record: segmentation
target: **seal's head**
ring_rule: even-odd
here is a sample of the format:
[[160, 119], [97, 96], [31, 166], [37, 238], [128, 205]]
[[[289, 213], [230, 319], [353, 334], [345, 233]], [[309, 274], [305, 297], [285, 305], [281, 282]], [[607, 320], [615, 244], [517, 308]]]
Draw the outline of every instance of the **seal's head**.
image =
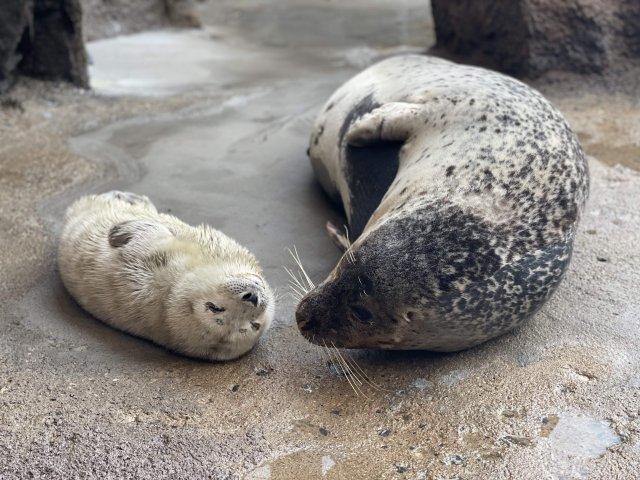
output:
[[312, 343], [343, 348], [393, 348], [394, 340], [399, 341], [403, 336], [403, 327], [397, 306], [387, 304], [383, 299], [390, 298], [385, 288], [384, 278], [380, 276], [380, 272], [373, 271], [361, 262], [359, 256], [354, 253], [355, 261], [348, 259], [346, 254], [327, 280], [307, 294], [297, 306], [296, 319], [300, 332]]
[[439, 351], [453, 351], [468, 347], [484, 335], [485, 330], [477, 332], [469, 325], [474, 319], [491, 314], [491, 304], [481, 299], [491, 296], [492, 276], [501, 266], [500, 250], [504, 250], [504, 242], [489, 225], [455, 207], [417, 206], [390, 215], [377, 225], [368, 226], [324, 282], [306, 294], [299, 304], [296, 313], [297, 326], [305, 338], [316, 344], [347, 348], [403, 349], [427, 349]]
[[171, 325], [171, 332], [175, 340], [189, 348], [198, 350], [194, 355], [220, 360], [226, 360], [239, 357], [250, 350], [261, 336], [269, 327], [274, 316], [275, 304], [274, 296], [262, 276], [256, 273], [245, 273], [231, 272], [217, 266], [198, 267], [186, 275], [175, 289], [181, 292], [175, 297], [182, 299], [177, 307], [181, 310], [183, 322]]
[[324, 282], [306, 294], [297, 307], [296, 318], [300, 332], [313, 343], [344, 348], [417, 348], [412, 344], [416, 336], [411, 334], [429, 307], [424, 305], [414, 306], [419, 300], [428, 275], [419, 274], [412, 278], [412, 273], [421, 271], [415, 264], [415, 256], [407, 239], [397, 235], [403, 229], [396, 223], [388, 222], [356, 240]]

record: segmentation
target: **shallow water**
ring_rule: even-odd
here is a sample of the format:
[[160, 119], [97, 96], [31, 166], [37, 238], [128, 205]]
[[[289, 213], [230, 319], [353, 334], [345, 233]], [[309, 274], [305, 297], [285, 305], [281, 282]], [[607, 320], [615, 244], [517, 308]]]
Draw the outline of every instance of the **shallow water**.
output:
[[587, 478], [589, 474], [587, 460], [595, 459], [605, 454], [608, 448], [621, 443], [621, 438], [613, 432], [607, 422], [597, 420], [581, 415], [564, 414], [560, 416], [558, 423], [548, 437], [553, 461], [551, 469], [561, 478]]

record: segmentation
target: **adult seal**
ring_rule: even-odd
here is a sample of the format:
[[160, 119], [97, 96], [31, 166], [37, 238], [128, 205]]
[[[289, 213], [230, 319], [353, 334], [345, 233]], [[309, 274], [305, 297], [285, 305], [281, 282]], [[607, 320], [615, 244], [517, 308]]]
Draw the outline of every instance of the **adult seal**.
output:
[[344, 208], [353, 241], [352, 245], [330, 225], [329, 232], [347, 251], [325, 281], [305, 295], [297, 307], [296, 320], [301, 333], [312, 342], [346, 348], [412, 349], [455, 351], [471, 347], [511, 330], [533, 315], [556, 289], [568, 265], [578, 221], [589, 191], [588, 171], [582, 148], [564, 118], [537, 92], [518, 81], [495, 72], [423, 56], [409, 55], [386, 59], [355, 76], [336, 91], [318, 116], [308, 151], [315, 174], [324, 190]]
[[274, 299], [255, 257], [246, 249], [220, 232], [206, 225], [193, 227], [168, 214], [159, 213], [147, 197], [124, 192], [113, 191], [108, 193], [82, 197], [68, 208], [58, 251], [58, 264], [64, 285], [82, 307], [97, 318], [118, 329], [152, 341], [184, 355], [211, 360], [226, 360], [235, 358], [249, 351], [270, 325], [274, 314]]

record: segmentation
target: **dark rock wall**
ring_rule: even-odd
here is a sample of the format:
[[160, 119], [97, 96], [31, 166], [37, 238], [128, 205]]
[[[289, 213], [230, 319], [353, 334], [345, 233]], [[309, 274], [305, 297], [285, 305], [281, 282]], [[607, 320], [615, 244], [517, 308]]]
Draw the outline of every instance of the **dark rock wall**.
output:
[[81, 87], [88, 87], [87, 61], [82, 32], [82, 12], [79, 0], [2, 0], [0, 11], [0, 93], [8, 87], [13, 77], [18, 73], [49, 80], [64, 80]]
[[[480, 63], [485, 63], [509, 71], [517, 69], [528, 57], [528, 44], [525, 36], [520, 33], [528, 28], [523, 15], [521, 2], [515, 1], [452, 0], [432, 0], [432, 8], [438, 45], [443, 47], [455, 54], [474, 57]], [[508, 23], [503, 20], [509, 18]]]
[[0, 0], [0, 93], [6, 90], [18, 74], [51, 80], [64, 80], [81, 87], [88, 87], [87, 57], [84, 43], [85, 39], [95, 39], [167, 26], [194, 27], [200, 25], [192, 12], [192, 0]]
[[433, 15], [436, 26], [437, 46], [455, 55], [466, 57], [477, 63], [483, 64], [509, 73], [534, 77], [550, 70], [561, 70], [582, 73], [601, 73], [625, 67], [625, 59], [631, 59], [637, 63], [640, 58], [640, 0], [432, 0]]
[[87, 68], [87, 58], [83, 39], [82, 22], [82, 10], [79, 0], [35, 0], [33, 12], [33, 26], [31, 31], [24, 35], [18, 50], [24, 54], [23, 59], [19, 65], [20, 72], [26, 75], [46, 79], [65, 80], [82, 87], [88, 87], [89, 83]]
[[17, 49], [20, 42], [32, 16], [31, 11], [32, 7], [29, 2], [24, 1], [3, 0], [2, 8], [0, 8], [0, 92], [9, 87], [12, 75], [21, 59], [22, 58]]

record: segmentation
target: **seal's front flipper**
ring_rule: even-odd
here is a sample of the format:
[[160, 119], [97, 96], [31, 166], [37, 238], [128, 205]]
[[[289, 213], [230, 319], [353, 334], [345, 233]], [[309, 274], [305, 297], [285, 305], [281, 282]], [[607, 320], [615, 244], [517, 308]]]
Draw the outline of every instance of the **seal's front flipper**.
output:
[[418, 123], [423, 123], [426, 118], [426, 106], [421, 104], [398, 102], [385, 104], [364, 115], [352, 123], [346, 135], [347, 145], [358, 147], [380, 142], [404, 142], [412, 135]]
[[[350, 245], [349, 239], [346, 234], [342, 233], [332, 222], [328, 221], [325, 226], [328, 234], [331, 239], [341, 252], [346, 252]], [[346, 233], [346, 227], [345, 230]]]
[[109, 230], [108, 237], [109, 244], [115, 248], [119, 248], [128, 244], [136, 237], [149, 239], [161, 236], [173, 236], [170, 230], [165, 226], [150, 220], [132, 220], [119, 223], [115, 225]]

